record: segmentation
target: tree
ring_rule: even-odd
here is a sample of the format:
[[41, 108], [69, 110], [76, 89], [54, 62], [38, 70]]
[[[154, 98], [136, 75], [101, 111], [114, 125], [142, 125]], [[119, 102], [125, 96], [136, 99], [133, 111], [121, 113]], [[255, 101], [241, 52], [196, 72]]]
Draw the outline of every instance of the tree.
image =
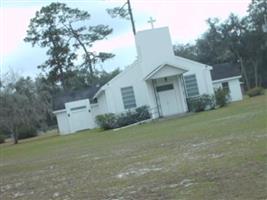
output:
[[[108, 14], [113, 18], [118, 17], [123, 18], [121, 19], [126, 19], [131, 21], [132, 29], [134, 35], [136, 34], [136, 30], [133, 16], [132, 11], [130, 0], [125, 0], [127, 1], [123, 4], [124, 5], [120, 7], [116, 7], [112, 9], [107, 9]], [[127, 4], [127, 8], [123, 8], [126, 6]]]
[[204, 63], [211, 64], [209, 65], [225, 62], [231, 60], [231, 62], [235, 62], [234, 56], [233, 54], [223, 41], [224, 37], [222, 33], [221, 26], [219, 19], [215, 18], [213, 19], [208, 19], [207, 22], [209, 26], [209, 28], [203, 35], [203, 36], [196, 41], [196, 53], [198, 56], [199, 61]]
[[264, 22], [264, 17], [267, 13], [267, 0], [252, 0], [248, 10], [248, 15], [240, 18], [232, 13], [225, 21], [220, 21], [216, 18], [207, 20], [209, 27], [207, 31], [197, 40], [195, 45], [178, 45], [174, 46], [174, 51], [176, 55], [178, 55], [201, 62], [212, 65], [214, 64], [227, 62], [232, 63], [239, 63], [241, 70], [242, 76], [245, 82], [246, 88], [249, 89], [255, 86], [261, 86], [262, 84], [267, 87], [267, 69], [266, 65], [267, 61], [267, 33], [263, 33], [262, 26]]
[[263, 33], [262, 26], [265, 22], [263, 17], [267, 15], [267, 1], [265, 0], [252, 0], [252, 1], [249, 6], [247, 20], [247, 24], [249, 32], [249, 39], [250, 43], [249, 47], [251, 54], [252, 55], [253, 55], [251, 64], [253, 65], [254, 71], [254, 82], [255, 86], [261, 85], [263, 82], [267, 87], [267, 65], [267, 33]]
[[89, 48], [92, 47], [94, 42], [105, 39], [109, 35], [111, 34], [113, 30], [107, 26], [103, 25], [92, 26], [80, 25], [86, 23], [86, 21], [90, 20], [90, 14], [86, 11], [82, 11], [78, 9], [73, 9], [66, 6], [66, 4], [58, 3], [53, 3], [49, 6], [55, 6], [60, 11], [60, 15], [56, 16], [58, 19], [59, 24], [61, 24], [63, 28], [69, 37], [67, 42], [73, 42], [72, 45], [76, 50], [80, 48], [82, 49], [84, 53], [83, 58], [84, 56], [84, 61], [81, 65], [86, 67], [93, 76], [94, 70], [93, 65], [98, 62], [102, 62], [115, 56], [113, 55], [115, 54], [102, 52], [97, 53], [89, 51]]
[[37, 45], [47, 49], [48, 60], [44, 61], [46, 62], [41, 65], [37, 67], [44, 69], [49, 68], [48, 77], [55, 82], [60, 81], [64, 89], [65, 87], [65, 82], [64, 73], [71, 70], [74, 65], [73, 61], [76, 59], [76, 55], [71, 52], [69, 45], [65, 38], [67, 37], [66, 33], [63, 28], [58, 27], [58, 21], [56, 15], [60, 12], [57, 9], [56, 5], [52, 4], [50, 5], [52, 6], [44, 7], [39, 11], [37, 11], [35, 17], [31, 19], [31, 21], [27, 31], [27, 35], [24, 41], [29, 42], [34, 46]]
[[180, 56], [185, 58], [197, 61], [200, 61], [197, 59], [199, 59], [198, 55], [196, 51], [196, 47], [195, 45], [187, 44], [186, 45], [180, 44], [176, 44], [178, 45], [174, 45], [174, 52], [176, 56]]
[[[23, 126], [30, 126], [41, 127], [41, 126], [45, 119], [45, 114], [44, 114], [47, 109], [47, 105], [46, 104], [41, 97], [37, 95], [35, 87], [33, 81], [29, 78], [21, 78], [11, 82], [7, 81], [2, 85], [0, 92], [0, 125], [1, 129], [8, 130], [13, 136], [14, 140], [14, 144], [18, 143], [19, 132], [17, 131]], [[13, 76], [12, 74], [8, 77]]]
[[35, 16], [30, 23], [25, 40], [26, 42], [30, 42], [33, 46], [37, 45], [48, 49], [46, 54], [50, 57], [44, 64], [40, 66], [43, 69], [49, 69], [48, 78], [56, 83], [59, 79], [64, 89], [66, 86], [67, 82], [66, 78], [75, 71], [75, 62], [78, 55], [78, 51], [80, 48], [83, 52], [81, 67], [85, 68], [93, 77], [94, 73], [94, 65], [98, 62], [103, 62], [108, 59], [113, 57], [114, 55], [110, 53], [101, 52], [99, 53], [91, 52], [90, 49], [95, 41], [102, 40], [112, 33], [112, 29], [105, 25], [89, 26], [90, 14], [86, 11], [82, 11], [78, 9], [69, 8], [65, 3], [52, 3], [49, 5], [41, 8], [41, 10], [37, 12]]
[[232, 53], [235, 57], [236, 62], [239, 62], [241, 67], [241, 72], [245, 81], [248, 90], [249, 89], [251, 88], [250, 78], [249, 80], [247, 69], [245, 66], [246, 58], [246, 51], [245, 47], [247, 42], [245, 39], [247, 32], [246, 24], [246, 20], [245, 19], [241, 20], [236, 16], [232, 13], [227, 20], [226, 19], [225, 23], [221, 24], [221, 30], [223, 38], [223, 41], [225, 45]]
[[116, 69], [110, 72], [107, 72], [103, 70], [100, 71], [96, 69], [93, 77], [87, 74], [88, 72], [81, 70], [74, 71], [73, 74], [69, 74], [68, 81], [70, 81], [69, 86], [69, 90], [76, 90], [81, 89], [92, 86], [93, 85], [103, 85], [106, 83], [118, 74], [120, 73], [120, 69]]
[[56, 118], [54, 114], [52, 113], [53, 111], [53, 96], [54, 96], [62, 91], [62, 90], [59, 86], [54, 84], [41, 75], [39, 75], [35, 80], [35, 82], [34, 82], [36, 90], [35, 91], [39, 98], [45, 106], [46, 109], [43, 112], [44, 116], [45, 114], [45, 119], [43, 128], [45, 128], [51, 126], [56, 125]]

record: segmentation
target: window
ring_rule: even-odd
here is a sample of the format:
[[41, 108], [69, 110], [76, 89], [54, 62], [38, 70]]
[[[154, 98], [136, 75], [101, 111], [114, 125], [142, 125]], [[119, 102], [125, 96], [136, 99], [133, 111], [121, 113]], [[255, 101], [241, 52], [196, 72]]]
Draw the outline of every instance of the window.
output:
[[190, 75], [184, 76], [185, 83], [186, 93], [187, 91], [187, 96], [190, 97], [199, 95], [198, 85], [197, 82], [196, 75], [194, 74], [192, 75]]
[[87, 107], [85, 106], [80, 106], [78, 107], [74, 107], [70, 109], [72, 111], [84, 109]]
[[229, 83], [227, 82], [223, 82], [222, 85], [222, 87], [224, 90], [229, 92]]
[[173, 84], [169, 84], [167, 85], [157, 86], [156, 88], [157, 92], [159, 92], [173, 89]]
[[125, 110], [126, 109], [130, 109], [136, 107], [136, 103], [134, 93], [133, 87], [131, 85], [130, 87], [126, 87], [122, 88], [121, 89], [122, 98]]

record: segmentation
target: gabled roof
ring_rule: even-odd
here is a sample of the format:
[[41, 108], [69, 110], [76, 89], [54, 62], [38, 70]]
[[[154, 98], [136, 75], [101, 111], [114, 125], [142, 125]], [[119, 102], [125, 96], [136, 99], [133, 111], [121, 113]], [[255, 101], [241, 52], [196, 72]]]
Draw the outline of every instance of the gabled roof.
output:
[[114, 77], [100, 88], [99, 89], [95, 94], [93, 98], [97, 98], [109, 85], [117, 79], [122, 76], [134, 67], [140, 63], [138, 62], [140, 61], [136, 60], [130, 65], [126, 66], [126, 68], [119, 73], [119, 74]]
[[60, 110], [65, 109], [65, 103], [75, 101], [84, 99], [88, 99], [92, 101], [95, 94], [99, 89], [100, 88], [98, 85], [94, 85], [90, 87], [88, 87], [88, 88], [75, 91], [69, 91], [59, 94], [53, 98], [53, 110]]
[[221, 63], [223, 64], [217, 64], [213, 65], [213, 70], [211, 70], [211, 76], [213, 81], [232, 77], [240, 76], [241, 74], [240, 70], [240, 66], [237, 64], [225, 63]]
[[[183, 73], [187, 71], [188, 71], [188, 69], [184, 67], [180, 67], [179, 65], [179, 67], [176, 65], [168, 63], [165, 63], [160, 65], [147, 75], [144, 79], [144, 80], [153, 79], [154, 75], [155, 76], [165, 68], [172, 69], [171, 71], [169, 70], [170, 73], [179, 74]], [[171, 75], [172, 74], [168, 74], [167, 76]]]
[[175, 56], [176, 60], [178, 61], [180, 65], [185, 66], [191, 65], [190, 66], [194, 65], [199, 67], [200, 66], [204, 67], [210, 70], [212, 70], [212, 67], [208, 65], [201, 63], [197, 61], [191, 60], [183, 57], [177, 56]]

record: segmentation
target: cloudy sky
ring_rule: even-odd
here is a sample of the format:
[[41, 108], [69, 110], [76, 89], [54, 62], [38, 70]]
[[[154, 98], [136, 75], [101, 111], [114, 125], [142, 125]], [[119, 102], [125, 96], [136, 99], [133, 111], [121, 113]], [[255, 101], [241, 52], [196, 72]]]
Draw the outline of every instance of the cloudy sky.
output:
[[[147, 22], [150, 16], [157, 20], [154, 25], [156, 27], [168, 26], [170, 31], [173, 44], [180, 43], [192, 43], [207, 30], [206, 20], [210, 17], [217, 17], [223, 20], [227, 18], [231, 12], [241, 16], [245, 15], [250, 0], [131, 0], [132, 7], [137, 31], [152, 28]], [[54, 1], [46, 0], [0, 0], [0, 69], [2, 74], [9, 70], [10, 68], [24, 76], [35, 76], [42, 71], [36, 68], [45, 61], [45, 50], [37, 47], [33, 47], [29, 44], [23, 42], [30, 19], [34, 17], [36, 11]], [[115, 6], [123, 5], [125, 0], [64, 0], [55, 2], [63, 2], [71, 7], [86, 10], [91, 14], [90, 25], [103, 24], [110, 25], [114, 30], [111, 36], [104, 40], [95, 44], [93, 51], [100, 51], [111, 52], [117, 55], [113, 59], [98, 67], [109, 71], [118, 67], [122, 69], [133, 62], [136, 57], [136, 53], [134, 43], [134, 39], [129, 21], [118, 19], [113, 19], [108, 16], [105, 10], [107, 8], [111, 8]]]

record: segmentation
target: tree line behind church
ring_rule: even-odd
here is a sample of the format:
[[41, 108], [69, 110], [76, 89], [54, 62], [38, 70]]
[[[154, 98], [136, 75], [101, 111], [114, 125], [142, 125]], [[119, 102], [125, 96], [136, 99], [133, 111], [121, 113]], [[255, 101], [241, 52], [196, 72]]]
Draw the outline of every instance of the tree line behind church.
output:
[[[89, 86], [101, 80], [99, 76], [102, 72], [97, 69], [98, 64], [114, 57], [115, 55], [109, 52], [96, 52], [92, 51], [92, 47], [95, 42], [105, 39], [114, 31], [107, 25], [102, 24], [91, 26], [90, 21], [91, 15], [86, 11], [80, 10], [76, 8], [71, 8], [63, 3], [53, 3], [42, 8], [36, 14], [30, 23], [25, 41], [30, 43], [34, 46], [39, 46], [47, 50], [48, 59], [43, 63], [38, 66], [45, 74], [46, 79], [55, 84], [59, 84], [64, 90], [71, 90]], [[194, 44], [179, 45], [174, 45], [174, 50], [175, 54], [210, 65], [228, 62], [229, 63], [238, 63], [240, 67], [244, 83], [247, 89], [264, 84], [267, 85], [267, 67], [265, 66], [267, 61], [267, 33], [262, 32], [262, 26], [264, 23], [264, 16], [267, 12], [266, 0], [253, 0], [248, 7], [248, 15], [240, 18], [232, 13], [227, 20], [221, 22], [218, 18], [208, 19], [207, 21], [209, 28]], [[131, 20], [132, 27], [135, 35], [135, 27], [130, 5], [130, 1], [127, 0], [123, 6], [106, 10], [113, 17], [119, 16], [125, 19]], [[116, 74], [119, 70], [112, 73]], [[127, 9], [123, 7], [127, 5]]]
[[245, 84], [247, 90], [259, 86], [263, 86], [267, 87], [267, 33], [263, 32], [262, 27], [264, 23], [264, 17], [267, 13], [267, 5], [266, 0], [253, 0], [250, 4], [247, 10], [248, 14], [241, 18], [233, 14], [230, 15], [224, 22], [216, 18], [208, 19], [207, 22], [209, 28], [200, 38], [196, 40], [195, 44], [180, 44], [174, 45], [174, 50], [175, 54], [183, 57], [201, 62], [210, 65], [228, 62], [229, 63], [238, 63], [240, 67], [242, 75], [242, 78]]

